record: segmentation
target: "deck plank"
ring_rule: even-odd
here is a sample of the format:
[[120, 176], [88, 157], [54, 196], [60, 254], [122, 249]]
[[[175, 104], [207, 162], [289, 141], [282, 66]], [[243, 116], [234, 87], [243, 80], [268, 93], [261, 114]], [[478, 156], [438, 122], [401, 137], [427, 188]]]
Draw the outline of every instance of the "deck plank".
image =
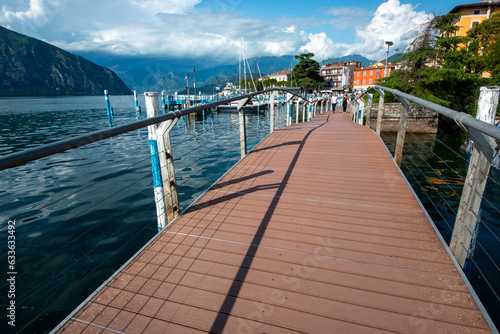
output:
[[311, 122], [297, 124], [277, 131], [266, 139], [204, 195], [181, 217], [120, 272], [60, 329], [59, 333], [163, 332], [174, 333], [218, 332], [237, 333], [375, 333], [379, 332], [432, 333], [490, 333], [491, 329], [422, 209], [381, 141], [371, 130], [351, 122], [347, 114], [326, 113], [315, 117]]

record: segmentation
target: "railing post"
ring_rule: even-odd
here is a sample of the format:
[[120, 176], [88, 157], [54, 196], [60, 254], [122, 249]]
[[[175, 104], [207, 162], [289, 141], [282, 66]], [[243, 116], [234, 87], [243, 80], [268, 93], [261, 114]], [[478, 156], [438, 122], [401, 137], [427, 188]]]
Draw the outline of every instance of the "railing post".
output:
[[293, 94], [287, 93], [286, 96], [286, 110], [287, 115], [286, 120], [286, 125], [288, 126], [292, 124], [292, 119], [293, 101]]
[[398, 132], [396, 145], [394, 158], [397, 165], [400, 166], [401, 164], [404, 144], [405, 142], [406, 127], [410, 106], [409, 102], [404, 98], [397, 96], [403, 106], [401, 109], [400, 119]]
[[250, 98], [246, 98], [248, 99], [240, 100], [240, 101], [237, 108], [239, 117], [240, 137], [240, 147], [241, 159], [242, 159], [246, 156], [247, 152], [246, 128], [246, 126], [245, 105], [252, 99]]
[[302, 122], [305, 122], [306, 120], [306, 113], [308, 101], [304, 101], [302, 111]]
[[296, 109], [296, 120], [295, 124], [298, 124], [299, 122], [299, 118], [300, 102], [300, 98], [297, 98]]
[[361, 125], [363, 125], [364, 107], [365, 104], [364, 99], [360, 98], [358, 101], [358, 118], [357, 123]]
[[[490, 162], [478, 148], [476, 144], [473, 149], [464, 186], [462, 192], [460, 203], [450, 243], [450, 249], [458, 262], [462, 268], [468, 267], [468, 260], [473, 257], [479, 225], [481, 204], [489, 173], [490, 167]], [[499, 87], [482, 87], [480, 94], [478, 105], [477, 118], [493, 125], [495, 121], [495, 116], [498, 104], [500, 89]]]
[[270, 133], [272, 133], [274, 132], [275, 122], [275, 99], [277, 92], [273, 92], [270, 97], [269, 103], [270, 105]]
[[377, 118], [376, 132], [379, 137], [380, 137], [381, 129], [381, 125], [384, 112], [384, 101], [385, 93], [383, 90], [376, 88], [375, 88], [377, 92], [378, 92], [380, 96], [378, 109]]
[[[156, 205], [158, 230], [160, 230], [167, 226], [167, 221], [166, 209], [162, 179], [160, 162], [158, 144], [157, 140], [156, 125], [148, 126], [148, 141], [150, 150], [152, 165], [152, 169], [155, 201]], [[145, 92], [145, 101], [147, 113], [147, 117], [150, 118], [161, 114], [158, 100], [158, 93], [154, 92]]]
[[350, 107], [349, 113], [350, 117], [353, 122], [356, 122], [356, 113], [355, 111], [357, 107], [357, 102], [351, 101], [349, 101]]
[[371, 111], [373, 99], [373, 94], [367, 93], [368, 99], [369, 99], [366, 114], [366, 125], [369, 129], [370, 128], [371, 118]]
[[170, 132], [177, 122], [179, 118], [175, 118], [174, 120], [166, 120], [157, 126], [156, 133], [162, 180], [162, 184], [163, 188], [166, 207], [167, 225], [162, 228], [166, 227], [180, 214], [175, 173], [170, 136]]

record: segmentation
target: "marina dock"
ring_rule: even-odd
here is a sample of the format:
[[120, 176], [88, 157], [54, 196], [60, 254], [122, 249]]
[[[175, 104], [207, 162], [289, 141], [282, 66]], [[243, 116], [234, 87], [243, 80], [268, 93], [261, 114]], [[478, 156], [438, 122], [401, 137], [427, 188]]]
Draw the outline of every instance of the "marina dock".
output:
[[160, 233], [59, 327], [56, 333], [288, 333], [292, 332], [307, 333], [492, 333], [489, 320], [440, 236], [381, 140], [373, 131], [351, 121], [348, 114], [328, 112], [317, 116], [309, 122], [295, 124], [275, 131], [235, 166], [169, 227]]

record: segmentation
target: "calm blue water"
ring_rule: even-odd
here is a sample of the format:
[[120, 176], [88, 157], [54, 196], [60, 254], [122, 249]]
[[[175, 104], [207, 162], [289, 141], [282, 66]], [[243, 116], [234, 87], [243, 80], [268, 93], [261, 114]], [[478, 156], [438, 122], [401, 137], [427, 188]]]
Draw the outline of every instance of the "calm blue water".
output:
[[[8, 223], [15, 220], [16, 256], [15, 262], [16, 328], [8, 326], [5, 309], [10, 301], [8, 297], [9, 286], [2, 282], [0, 300], [0, 333], [21, 332], [26, 333], [50, 331], [55, 326], [139, 249], [157, 233], [156, 219], [147, 128], [136, 131], [0, 172], [0, 244], [3, 282], [6, 282], [8, 269], [7, 256]], [[104, 97], [60, 97], [56, 98], [0, 98], [0, 154], [3, 155], [108, 127]], [[171, 133], [181, 211], [240, 159], [238, 114], [222, 113], [197, 117], [186, 117], [180, 120]], [[110, 100], [113, 107], [115, 124], [126, 124], [136, 120], [133, 96], [111, 96]], [[247, 113], [247, 133], [249, 150], [269, 133], [268, 116]], [[139, 102], [144, 110], [143, 96]]]

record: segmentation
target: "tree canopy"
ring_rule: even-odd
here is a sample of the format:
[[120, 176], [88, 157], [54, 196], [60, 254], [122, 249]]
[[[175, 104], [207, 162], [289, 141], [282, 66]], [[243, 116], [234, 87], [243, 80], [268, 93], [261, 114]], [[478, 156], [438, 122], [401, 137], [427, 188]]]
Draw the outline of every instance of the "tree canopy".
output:
[[485, 70], [490, 72], [493, 78], [496, 78], [495, 82], [498, 84], [500, 81], [499, 74], [500, 76], [500, 13], [495, 13], [487, 20], [485, 20], [478, 25], [474, 27], [468, 32], [468, 37], [472, 40], [468, 47], [470, 51], [474, 56], [471, 63], [475, 65], [476, 70], [481, 71]]
[[299, 63], [294, 67], [293, 71], [293, 75], [297, 82], [304, 90], [310, 87], [318, 87], [323, 86], [325, 82], [319, 73], [320, 68], [320, 64], [312, 58], [314, 55], [314, 53], [305, 53], [295, 56], [295, 59], [299, 60]]
[[[394, 88], [455, 110], [475, 114], [475, 104], [478, 98], [479, 86], [490, 85], [496, 85], [500, 83], [499, 67], [500, 55], [500, 15], [497, 13], [470, 30], [467, 36], [455, 36], [459, 27], [452, 24], [457, 18], [457, 14], [449, 14], [441, 16], [436, 16], [423, 26], [421, 32], [408, 47], [409, 51], [400, 61], [400, 68], [391, 73], [390, 77], [386, 79], [384, 86]], [[487, 78], [484, 73], [490, 73], [493, 78]]]

